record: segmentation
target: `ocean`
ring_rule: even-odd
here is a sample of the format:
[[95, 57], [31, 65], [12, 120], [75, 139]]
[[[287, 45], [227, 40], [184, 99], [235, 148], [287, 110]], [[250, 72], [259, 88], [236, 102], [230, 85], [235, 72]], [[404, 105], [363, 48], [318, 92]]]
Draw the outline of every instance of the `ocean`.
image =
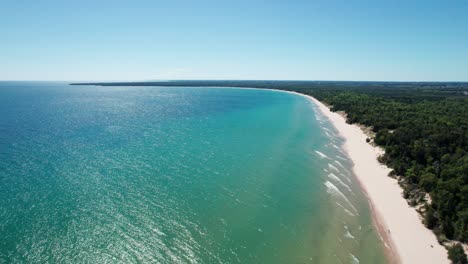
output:
[[314, 263], [385, 263], [384, 246], [373, 224], [368, 203], [351, 171], [352, 163], [341, 149], [342, 141], [332, 126], [311, 102], [301, 96], [270, 90], [224, 88], [70, 86], [59, 82], [0, 82], [0, 263]]

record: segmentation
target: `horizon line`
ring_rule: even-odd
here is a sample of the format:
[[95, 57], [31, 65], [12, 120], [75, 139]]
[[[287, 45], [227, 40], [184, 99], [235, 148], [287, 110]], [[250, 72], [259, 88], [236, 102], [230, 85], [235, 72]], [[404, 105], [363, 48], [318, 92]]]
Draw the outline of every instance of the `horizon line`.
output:
[[468, 80], [463, 81], [457, 80], [458, 81], [446, 80], [442, 81], [438, 80], [437, 81], [415, 80], [404, 80], [406, 81], [398, 80], [323, 80], [301, 79], [167, 79], [155, 80], [157, 79], [149, 80], [1, 80], [0, 78], [0, 82], [58, 82], [81, 83], [132, 83], [155, 82], [166, 82], [189, 81], [263, 81], [286, 82], [358, 82], [381, 83], [463, 83], [461, 84], [467, 83], [468, 85]]

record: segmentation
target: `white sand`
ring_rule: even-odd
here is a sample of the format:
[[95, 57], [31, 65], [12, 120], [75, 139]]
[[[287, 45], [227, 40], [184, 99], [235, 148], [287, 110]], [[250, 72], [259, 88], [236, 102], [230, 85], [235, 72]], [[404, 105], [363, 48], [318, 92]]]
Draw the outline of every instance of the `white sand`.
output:
[[388, 176], [390, 169], [378, 162], [377, 157], [381, 154], [381, 150], [373, 146], [366, 142], [367, 137], [359, 126], [347, 124], [344, 117], [331, 111], [327, 106], [310, 96], [305, 96], [311, 100], [332, 123], [344, 139], [344, 148], [350, 158], [354, 164], [353, 171], [368, 197], [372, 207], [374, 215], [383, 236], [392, 249], [387, 250], [391, 253], [392, 262], [415, 264], [420, 263], [449, 263], [446, 249], [438, 243], [436, 237], [432, 232], [424, 226], [420, 217], [414, 208], [410, 207], [402, 194], [403, 190], [398, 184], [396, 180]]

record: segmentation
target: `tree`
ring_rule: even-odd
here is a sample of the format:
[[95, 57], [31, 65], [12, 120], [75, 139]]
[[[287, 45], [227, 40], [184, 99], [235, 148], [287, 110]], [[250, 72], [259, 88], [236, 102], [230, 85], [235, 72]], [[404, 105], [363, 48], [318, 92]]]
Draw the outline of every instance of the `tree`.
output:
[[427, 204], [426, 204], [425, 208], [426, 208], [424, 220], [425, 225], [430, 229], [432, 229], [436, 226], [437, 222], [437, 219], [434, 214], [435, 214], [435, 211], [433, 207]]
[[464, 251], [462, 246], [458, 243], [456, 245], [449, 247], [448, 252], [449, 259], [451, 260], [453, 264], [468, 264], [468, 261], [467, 256]]
[[436, 187], [437, 183], [437, 179], [435, 174], [431, 173], [423, 173], [421, 177], [420, 184], [426, 192], [430, 192]]

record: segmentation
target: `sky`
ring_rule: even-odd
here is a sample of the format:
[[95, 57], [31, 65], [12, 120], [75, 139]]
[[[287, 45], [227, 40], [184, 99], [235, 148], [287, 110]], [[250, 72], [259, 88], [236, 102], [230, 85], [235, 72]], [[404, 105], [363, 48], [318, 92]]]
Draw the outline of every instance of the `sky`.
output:
[[396, 81], [468, 81], [468, 0], [425, 1], [368, 1], [300, 0], [268, 1], [244, 0], [142, 1], [96, 0], [92, 1], [0, 0], [0, 80], [118, 81], [193, 79], [316, 80]]

